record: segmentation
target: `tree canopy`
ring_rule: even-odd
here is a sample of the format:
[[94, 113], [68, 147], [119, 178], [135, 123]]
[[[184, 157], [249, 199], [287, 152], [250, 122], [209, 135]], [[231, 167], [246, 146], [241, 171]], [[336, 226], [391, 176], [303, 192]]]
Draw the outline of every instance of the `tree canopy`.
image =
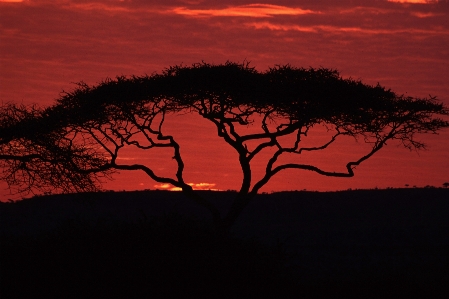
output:
[[[0, 109], [0, 166], [3, 170], [1, 178], [20, 191], [68, 192], [90, 190], [100, 187], [103, 178], [110, 178], [116, 170], [141, 170], [154, 180], [181, 188], [188, 196], [209, 210], [217, 222], [229, 227], [258, 191], [275, 175], [284, 169], [303, 169], [327, 176], [352, 177], [354, 168], [380, 150], [388, 140], [397, 140], [410, 149], [422, 149], [425, 145], [415, 137], [419, 133], [435, 133], [449, 124], [444, 118], [449, 112], [436, 98], [414, 98], [397, 94], [379, 85], [371, 86], [350, 78], [343, 79], [338, 71], [322, 68], [297, 68], [290, 65], [275, 66], [263, 72], [258, 71], [247, 63], [242, 64], [229, 62], [218, 65], [203, 63], [186, 66], [169, 67], [159, 74], [108, 79], [95, 86], [90, 86], [82, 82], [72, 91], [62, 93], [54, 105], [46, 108], [28, 107], [5, 103]], [[173, 136], [164, 134], [163, 128], [166, 115], [174, 113], [195, 113], [214, 124], [218, 135], [237, 152], [243, 176], [241, 187], [229, 213], [222, 218], [216, 208], [197, 194], [184, 180], [184, 165], [180, 146]], [[371, 146], [370, 151], [356, 160], [347, 162], [345, 172], [331, 172], [313, 165], [294, 163], [278, 164], [281, 155], [324, 150], [344, 135], [362, 139]], [[176, 173], [170, 177], [161, 175], [149, 166], [141, 164], [124, 164], [117, 161], [122, 149], [134, 147], [150, 152], [155, 148], [164, 148], [172, 153], [177, 166]], [[333, 134], [325, 143], [315, 147], [302, 147], [301, 141], [315, 125], [325, 125]], [[275, 149], [265, 168], [265, 172], [260, 180], [254, 182], [251, 165], [252, 160], [265, 149]], [[257, 127], [259, 132], [246, 133], [241, 129], [250, 125]], [[287, 146], [280, 140], [285, 136], [293, 136], [292, 143]], [[256, 141], [256, 146], [248, 146]]]

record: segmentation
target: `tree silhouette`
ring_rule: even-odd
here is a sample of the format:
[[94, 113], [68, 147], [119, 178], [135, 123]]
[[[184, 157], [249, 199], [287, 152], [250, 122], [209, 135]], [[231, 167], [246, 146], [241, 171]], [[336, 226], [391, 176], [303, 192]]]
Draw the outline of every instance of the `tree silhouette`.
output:
[[109, 170], [95, 173], [80, 172], [79, 169], [103, 164], [107, 162], [94, 152], [81, 149], [79, 145], [63, 146], [63, 137], [69, 128], [59, 128], [50, 120], [45, 120], [44, 111], [34, 106], [15, 105], [8, 103], [0, 107], [0, 168], [4, 171], [0, 172], [0, 179], [6, 182], [11, 187], [15, 187], [19, 193], [30, 193], [40, 192], [47, 194], [57, 191], [66, 192], [97, 191], [103, 177], [108, 177], [113, 172]]
[[[6, 104], [0, 111], [0, 160], [4, 169], [3, 177], [10, 186], [22, 186], [21, 191], [56, 189], [64, 192], [94, 189], [100, 187], [102, 178], [109, 178], [115, 171], [141, 170], [154, 180], [181, 188], [186, 195], [210, 211], [218, 228], [228, 230], [242, 211], [265, 184], [280, 171], [288, 169], [308, 170], [325, 176], [354, 177], [354, 168], [380, 150], [390, 140], [396, 140], [409, 149], [420, 149], [426, 146], [415, 138], [417, 133], [435, 133], [440, 129], [449, 126], [448, 122], [434, 115], [449, 115], [448, 110], [434, 98], [416, 98], [401, 96], [379, 85], [371, 86], [354, 79], [343, 79], [336, 70], [293, 67], [289, 65], [276, 66], [264, 72], [259, 72], [248, 65], [229, 62], [221, 65], [199, 64], [170, 67], [161, 73], [149, 76], [109, 79], [95, 86], [89, 86], [81, 82], [74, 91], [63, 93], [53, 106], [43, 109]], [[214, 124], [218, 135], [236, 151], [243, 176], [242, 183], [228, 213], [222, 217], [216, 207], [196, 193], [184, 180], [184, 165], [180, 146], [174, 137], [163, 133], [165, 116], [178, 113], [195, 113]], [[313, 165], [297, 163], [279, 163], [280, 157], [324, 150], [343, 136], [358, 138], [370, 145], [370, 150], [358, 159], [346, 163], [344, 172], [331, 172]], [[134, 148], [149, 151], [160, 148], [170, 151], [177, 166], [175, 176], [162, 176], [146, 165], [119, 163], [118, 158], [125, 148]], [[301, 142], [316, 125], [324, 125], [331, 134], [328, 140], [315, 147], [302, 147]], [[273, 150], [261, 179], [254, 181], [251, 167], [255, 157], [267, 149]], [[259, 128], [258, 132], [244, 133], [249, 125]], [[290, 137], [289, 142], [285, 142], [285, 137]]]

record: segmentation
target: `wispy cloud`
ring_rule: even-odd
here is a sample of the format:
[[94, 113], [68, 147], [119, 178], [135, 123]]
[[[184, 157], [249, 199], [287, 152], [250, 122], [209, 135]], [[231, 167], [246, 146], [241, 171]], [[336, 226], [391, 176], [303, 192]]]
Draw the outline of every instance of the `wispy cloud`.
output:
[[436, 0], [387, 0], [388, 2], [405, 3], [422, 4], [438, 3], [440, 1]]
[[436, 29], [433, 30], [409, 28], [395, 29], [374, 29], [359, 27], [343, 27], [335, 26], [323, 25], [301, 26], [293, 24], [276, 24], [268, 22], [253, 22], [249, 23], [245, 23], [246, 26], [255, 28], [256, 29], [264, 29], [286, 31], [313, 32], [319, 32], [346, 33], [352, 33], [375, 34], [399, 34], [404, 33], [427, 34], [439, 34], [448, 35], [449, 33], [448, 31]]
[[412, 15], [419, 18], [426, 18], [440, 16], [444, 16], [444, 14], [442, 13], [423, 12], [411, 12], [411, 16]]
[[120, 5], [121, 2], [113, 3], [104, 3], [94, 2], [80, 3], [72, 2], [66, 7], [82, 10], [90, 11], [95, 10], [113, 13], [128, 13], [134, 11], [134, 10], [129, 7], [123, 6], [125, 5]]
[[272, 30], [291, 31], [312, 32], [316, 32], [318, 27], [314, 26], [304, 26], [294, 25], [276, 24], [268, 22], [252, 22], [250, 23], [246, 23], [246, 26], [255, 28], [256, 29], [267, 29]]
[[233, 6], [221, 9], [191, 9], [183, 7], [177, 7], [171, 10], [173, 13], [181, 15], [211, 17], [223, 16], [228, 17], [270, 17], [276, 15], [300, 15], [316, 13], [315, 11], [298, 8], [284, 6], [265, 4], [249, 4], [251, 5]]

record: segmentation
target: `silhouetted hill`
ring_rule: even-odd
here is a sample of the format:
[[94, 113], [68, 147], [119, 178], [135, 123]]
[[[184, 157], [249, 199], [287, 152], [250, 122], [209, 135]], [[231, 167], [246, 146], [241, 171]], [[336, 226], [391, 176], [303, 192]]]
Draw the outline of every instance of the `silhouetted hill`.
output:
[[[269, 246], [284, 258], [288, 257], [286, 265], [294, 270], [295, 280], [306, 294], [329, 294], [335, 291], [347, 292], [350, 288], [363, 294], [368, 291], [380, 294], [394, 294], [394, 289], [409, 288], [411, 295], [429, 291], [429, 286], [438, 291], [448, 291], [449, 279], [449, 189], [426, 188], [420, 189], [358, 190], [335, 192], [283, 192], [258, 195], [241, 216], [233, 228], [233, 234], [243, 240], [256, 240]], [[136, 192], [108, 192], [35, 197], [12, 203], [0, 203], [0, 232], [3, 240], [22, 238], [38, 239], [55, 231], [62, 235], [68, 227], [82, 227], [87, 230], [100, 228], [104, 231], [118, 230], [122, 227], [137, 226], [150, 222], [154, 219], [180, 219], [180, 224], [193, 219], [200, 231], [207, 231], [210, 218], [207, 212], [184, 197], [183, 193], [163, 191], [140, 191]], [[202, 195], [214, 202], [224, 214], [235, 193], [223, 192], [201, 191]], [[164, 231], [167, 235], [179, 229], [184, 236], [191, 234], [182, 232], [186, 225], [182, 224]], [[140, 237], [145, 244], [145, 235], [153, 235], [147, 231]], [[205, 246], [195, 243], [194, 248]], [[187, 257], [196, 255], [190, 252]], [[182, 249], [187, 252], [192, 249]]]

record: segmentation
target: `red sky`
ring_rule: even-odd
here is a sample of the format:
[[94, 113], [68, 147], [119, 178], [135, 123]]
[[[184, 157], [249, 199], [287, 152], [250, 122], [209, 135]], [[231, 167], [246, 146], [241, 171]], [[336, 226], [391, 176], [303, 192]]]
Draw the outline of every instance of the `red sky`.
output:
[[[74, 89], [72, 82], [84, 81], [89, 84], [95, 84], [106, 78], [121, 75], [142, 75], [160, 71], [171, 65], [190, 64], [202, 61], [219, 64], [229, 60], [236, 62], [248, 61], [259, 70], [264, 70], [271, 66], [289, 63], [295, 66], [332, 68], [340, 71], [342, 76], [355, 78], [369, 84], [380, 84], [400, 94], [423, 97], [431, 95], [449, 105], [449, 2], [424, 0], [382, 1], [331, 0], [262, 2], [237, 0], [226, 1], [185, 1], [101, 0], [95, 1], [49, 0], [0, 1], [0, 101], [31, 103], [50, 105], [62, 90]], [[306, 189], [319, 191], [362, 188], [440, 185], [449, 180], [449, 131], [445, 130], [436, 136], [422, 136], [429, 146], [429, 151], [411, 152], [392, 143], [375, 156], [358, 167], [354, 179], [326, 178], [304, 171], [285, 172], [272, 180], [262, 191], [297, 190]], [[238, 189], [241, 178], [235, 152], [215, 135], [215, 129], [203, 120], [183, 116], [173, 118], [168, 131], [180, 139], [186, 165], [185, 175], [188, 182], [220, 189]], [[345, 162], [339, 154], [362, 150], [363, 143], [354, 143], [338, 143], [328, 154], [314, 160], [330, 170], [343, 169]], [[105, 189], [153, 189], [158, 184], [135, 172], [118, 175], [115, 181], [105, 185]], [[138, 155], [139, 160], [154, 163], [147, 155]], [[1, 190], [0, 196], [6, 198], [8, 191]], [[125, 159], [137, 158], [133, 153]], [[170, 167], [164, 164], [157, 168]]]

